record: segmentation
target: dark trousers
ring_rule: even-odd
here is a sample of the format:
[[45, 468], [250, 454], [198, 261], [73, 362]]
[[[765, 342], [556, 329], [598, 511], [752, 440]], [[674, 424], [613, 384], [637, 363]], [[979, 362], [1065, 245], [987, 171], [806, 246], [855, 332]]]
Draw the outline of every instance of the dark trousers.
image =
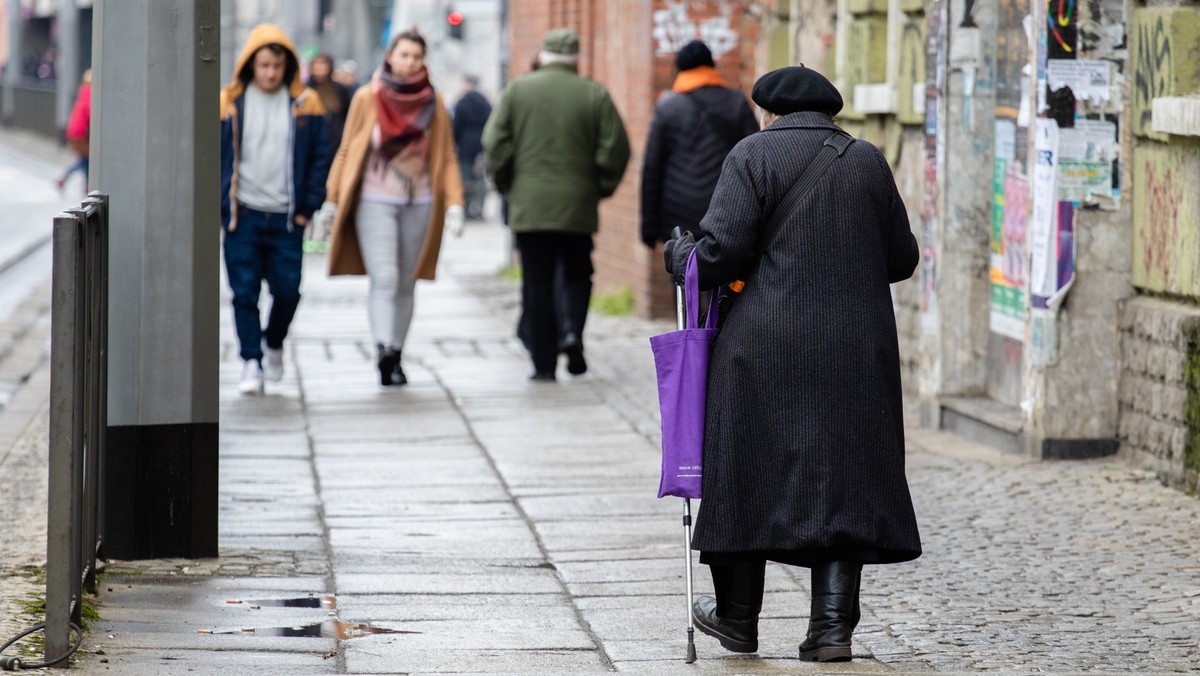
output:
[[468, 219], [481, 219], [483, 215], [483, 205], [486, 194], [486, 183], [482, 174], [477, 171], [476, 157], [460, 157], [458, 159], [462, 178], [465, 206], [465, 214]]
[[[236, 230], [226, 231], [224, 238], [224, 253], [227, 275], [233, 296], [234, 319], [240, 347], [240, 355], [243, 360], [262, 360], [261, 344], [264, 337], [268, 346], [275, 349], [281, 348], [299, 303], [304, 228], [290, 224], [288, 215], [262, 212], [239, 205]], [[258, 303], [262, 283], [265, 279], [273, 299], [266, 329], [262, 329]]]
[[[591, 294], [593, 268], [591, 260], [593, 242], [591, 234], [576, 234], [560, 232], [516, 233], [516, 244], [521, 256], [523, 277], [522, 292], [524, 320], [527, 324], [530, 350], [536, 373], [553, 373], [556, 369], [559, 344], [560, 325], [568, 325], [577, 340], [581, 342]], [[561, 294], [561, 310], [555, 298], [556, 287]]]

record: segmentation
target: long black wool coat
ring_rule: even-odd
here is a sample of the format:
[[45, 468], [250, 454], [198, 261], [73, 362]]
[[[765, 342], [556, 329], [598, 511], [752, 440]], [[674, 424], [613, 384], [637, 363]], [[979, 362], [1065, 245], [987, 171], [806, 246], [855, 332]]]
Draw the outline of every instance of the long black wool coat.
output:
[[[700, 225], [702, 236], [695, 244], [701, 288], [713, 288], [739, 279], [747, 281], [713, 342], [707, 399], [703, 491], [693, 545], [712, 561], [740, 553], [794, 564], [837, 559], [889, 564], [919, 557], [920, 539], [905, 474], [903, 414], [897, 334], [889, 284], [911, 278], [920, 255], [888, 163], [872, 144], [858, 140], [835, 161], [782, 226], [760, 258], [755, 253], [767, 219], [837, 127], [827, 114], [804, 112], [788, 115], [739, 143], [727, 157], [709, 210]], [[673, 260], [685, 262], [687, 253], [682, 242]]]

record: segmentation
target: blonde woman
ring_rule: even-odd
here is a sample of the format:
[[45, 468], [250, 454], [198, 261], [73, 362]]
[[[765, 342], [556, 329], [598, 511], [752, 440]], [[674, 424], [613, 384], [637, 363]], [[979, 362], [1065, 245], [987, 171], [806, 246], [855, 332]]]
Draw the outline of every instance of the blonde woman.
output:
[[329, 275], [368, 275], [370, 279], [368, 311], [381, 385], [403, 385], [408, 381], [401, 366], [401, 355], [413, 313], [415, 281], [434, 278], [444, 228], [456, 236], [461, 234], [464, 220], [462, 187], [450, 119], [441, 97], [432, 89], [425, 64], [426, 42], [415, 30], [397, 34], [389, 46], [385, 60], [368, 85], [358, 90], [351, 103], [343, 136], [327, 181], [328, 203], [323, 210], [323, 220], [332, 222], [329, 262]]

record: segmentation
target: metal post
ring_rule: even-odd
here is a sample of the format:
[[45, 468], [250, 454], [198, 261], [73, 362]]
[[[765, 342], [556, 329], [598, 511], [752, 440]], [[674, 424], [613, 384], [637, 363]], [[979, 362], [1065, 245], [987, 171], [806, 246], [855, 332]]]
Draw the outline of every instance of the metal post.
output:
[[[92, 454], [95, 494], [93, 505], [95, 515], [89, 522], [95, 527], [94, 538], [86, 541], [90, 544], [94, 543], [94, 556], [101, 556], [104, 539], [102, 530], [104, 501], [100, 497], [104, 484], [104, 460], [106, 452], [108, 358], [108, 280], [109, 196], [93, 191], [84, 203], [95, 205], [97, 212], [95, 250], [95, 304], [98, 315], [95, 350], [97, 364], [95, 396], [97, 402], [95, 416], [97, 427]], [[95, 561], [93, 557], [91, 573], [85, 581], [85, 588], [95, 589]]]
[[49, 658], [67, 653], [70, 647], [70, 625], [74, 592], [79, 582], [74, 573], [78, 538], [78, 491], [74, 490], [74, 478], [82, 472], [73, 449], [81, 433], [78, 370], [81, 344], [76, 341], [79, 324], [79, 284], [80, 222], [75, 215], [61, 214], [54, 219], [53, 248], [51, 364], [51, 400], [49, 427], [49, 494], [56, 497], [48, 503], [45, 655]]

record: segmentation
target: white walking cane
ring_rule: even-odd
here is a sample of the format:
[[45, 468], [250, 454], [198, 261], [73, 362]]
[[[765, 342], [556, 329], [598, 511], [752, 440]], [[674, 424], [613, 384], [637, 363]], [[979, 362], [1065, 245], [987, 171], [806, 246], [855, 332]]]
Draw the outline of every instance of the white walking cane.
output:
[[[694, 663], [697, 659], [694, 642], [694, 621], [692, 613], [693, 596], [692, 558], [691, 554], [692, 522], [690, 499], [684, 498], [684, 506], [683, 519], [685, 550], [687, 633], [687, 650], [685, 662], [689, 664]], [[675, 284], [677, 320], [677, 329], [682, 330], [686, 328], [685, 299], [683, 286]], [[671, 233], [672, 239], [678, 239], [682, 234], [680, 228], [676, 227]]]

